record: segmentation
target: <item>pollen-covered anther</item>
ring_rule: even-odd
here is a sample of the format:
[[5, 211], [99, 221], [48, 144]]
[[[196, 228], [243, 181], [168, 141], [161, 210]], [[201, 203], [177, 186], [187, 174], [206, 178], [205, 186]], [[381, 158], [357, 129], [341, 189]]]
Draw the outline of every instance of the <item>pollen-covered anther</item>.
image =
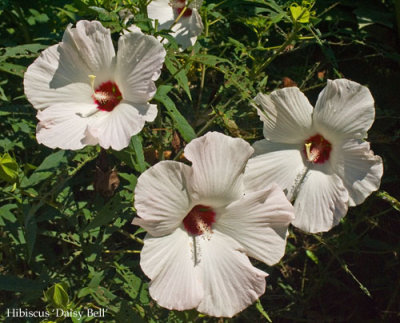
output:
[[329, 160], [330, 154], [332, 148], [331, 143], [322, 136], [319, 133], [305, 140], [304, 148], [303, 151], [308, 161], [312, 163], [317, 163], [321, 164], [328, 160]]
[[210, 239], [212, 232], [212, 225], [215, 221], [215, 214], [214, 210], [210, 207], [202, 205], [195, 205], [192, 209], [187, 215], [184, 219], [183, 222], [185, 228], [190, 234], [197, 235], [203, 235], [208, 239]]

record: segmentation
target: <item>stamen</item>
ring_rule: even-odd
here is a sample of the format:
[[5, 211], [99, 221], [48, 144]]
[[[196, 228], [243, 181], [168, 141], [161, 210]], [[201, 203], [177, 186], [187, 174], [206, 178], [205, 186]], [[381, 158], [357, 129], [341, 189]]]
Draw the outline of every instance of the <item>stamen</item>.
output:
[[88, 75], [88, 77], [89, 77], [92, 90], [93, 94], [95, 93], [94, 85], [96, 76], [94, 75]]
[[305, 154], [308, 161], [312, 163], [323, 163], [329, 159], [332, 147], [331, 143], [322, 136], [320, 134], [316, 134], [305, 141], [304, 145], [305, 147], [303, 151]]
[[195, 235], [203, 235], [204, 238], [209, 239], [211, 238], [212, 230], [212, 225], [215, 221], [215, 213], [212, 208], [207, 206], [201, 205], [196, 205], [188, 214], [184, 219], [183, 222], [185, 228], [190, 234]]

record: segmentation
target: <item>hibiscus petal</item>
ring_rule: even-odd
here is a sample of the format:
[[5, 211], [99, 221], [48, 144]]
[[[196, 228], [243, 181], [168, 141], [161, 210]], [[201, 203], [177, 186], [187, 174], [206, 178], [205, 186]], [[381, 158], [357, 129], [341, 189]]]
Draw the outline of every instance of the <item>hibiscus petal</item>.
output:
[[77, 150], [83, 148], [85, 145], [82, 140], [83, 140], [88, 123], [88, 119], [80, 117], [82, 116], [80, 115], [97, 108], [94, 104], [79, 104], [65, 103], [63, 104], [53, 105], [49, 108], [38, 112], [37, 117], [40, 121], [38, 125], [36, 135], [38, 142], [43, 144], [51, 148], [56, 148]]
[[349, 138], [362, 139], [367, 136], [367, 132], [374, 120], [375, 112], [373, 98], [368, 88], [357, 83], [346, 79], [328, 80], [327, 85], [320, 94], [316, 105], [313, 117], [315, 129], [321, 132], [330, 133], [334, 136], [340, 136], [343, 138]]
[[265, 138], [275, 142], [290, 143], [302, 143], [310, 134], [310, 130], [312, 123], [312, 113], [313, 109], [305, 95], [296, 87], [288, 87], [273, 92], [269, 95], [265, 95], [260, 93], [256, 96], [254, 100], [261, 108], [257, 108], [258, 113], [264, 124], [264, 134]]
[[241, 196], [243, 191], [243, 173], [247, 160], [254, 151], [248, 143], [241, 139], [237, 138], [232, 138], [217, 132], [210, 132], [199, 138], [192, 140], [186, 147], [184, 153], [186, 158], [192, 162], [193, 175], [190, 182], [191, 190], [191, 195], [193, 199], [204, 205], [211, 205], [215, 207], [226, 205]]
[[166, 53], [163, 47], [156, 38], [137, 32], [132, 32], [119, 37], [116, 72], [115, 77], [124, 99], [128, 100], [135, 103], [145, 103], [153, 97], [156, 92], [156, 87], [154, 83], [159, 77]]
[[195, 44], [198, 36], [201, 34], [204, 28], [201, 17], [197, 9], [192, 9], [192, 14], [188, 17], [182, 17], [177, 24], [172, 27], [172, 32], [173, 30], [172, 36], [176, 39], [177, 43], [181, 45], [182, 49], [185, 49]]
[[54, 45], [43, 51], [40, 55], [28, 68], [24, 76], [24, 90], [28, 100], [30, 101], [34, 108], [41, 110], [49, 107], [55, 104], [63, 104], [67, 103], [88, 104], [93, 103], [92, 95], [92, 90], [89, 84], [88, 71], [79, 58], [75, 57], [75, 61], [60, 60], [60, 45]]
[[346, 215], [348, 208], [348, 202], [349, 198], [348, 193], [340, 178], [329, 170], [327, 165], [323, 165], [319, 167], [313, 164], [313, 169], [309, 170], [301, 186], [294, 205], [295, 209], [295, 219], [292, 224], [304, 231], [312, 233], [329, 231], [334, 226], [338, 224], [340, 220]]
[[160, 305], [168, 309], [179, 310], [184, 310], [196, 308], [200, 302], [203, 296], [203, 289], [197, 273], [197, 268], [195, 268], [193, 258], [193, 238], [180, 228], [178, 228], [172, 234], [159, 238], [155, 238], [147, 235], [144, 241], [144, 246], [142, 251], [140, 264], [143, 271], [151, 280], [149, 289], [151, 297]]
[[288, 224], [294, 219], [294, 210], [281, 189], [275, 183], [268, 188], [260, 191], [249, 193], [244, 196], [239, 200], [235, 201], [226, 207], [214, 226], [216, 229], [233, 238], [241, 244], [246, 250], [247, 255], [257, 259], [269, 265], [272, 265], [278, 262], [284, 254], [285, 250]]
[[171, 161], [162, 161], [145, 171], [139, 178], [135, 190], [135, 207], [140, 218], [135, 218], [133, 223], [141, 226], [147, 230], [152, 236], [160, 236], [170, 233], [178, 227], [191, 208], [186, 186], [186, 182], [191, 171], [190, 167], [182, 163]]
[[335, 171], [341, 178], [345, 186], [349, 192], [349, 205], [354, 206], [362, 203], [371, 193], [379, 188], [382, 175], [383, 175], [383, 166], [382, 159], [378, 156], [374, 155], [370, 148], [369, 143], [361, 140], [354, 140], [356, 139], [346, 141], [337, 155], [337, 160], [333, 164], [335, 167]]
[[87, 136], [97, 138], [98, 142], [103, 148], [107, 149], [110, 147], [115, 150], [120, 150], [128, 146], [132, 136], [140, 132], [144, 126], [145, 120], [154, 120], [157, 111], [155, 106], [146, 103], [142, 104], [139, 104], [123, 101], [110, 112], [106, 111], [99, 111], [91, 117], [92, 121], [88, 129], [89, 135]]
[[170, 4], [170, 0], [152, 0], [147, 7], [147, 9], [148, 17], [152, 19], [157, 19], [159, 23], [159, 28], [160, 30], [165, 29], [165, 30], [170, 29], [171, 26], [175, 19], [174, 11]]
[[297, 178], [302, 176], [301, 174], [305, 167], [301, 150], [303, 145], [295, 144], [288, 144], [276, 143], [266, 140], [262, 140], [257, 142], [252, 146], [255, 150], [255, 157], [250, 158], [245, 170], [244, 180], [247, 191], [262, 190], [271, 183], [277, 183], [281, 188], [290, 192]]
[[200, 256], [199, 269], [204, 288], [204, 296], [197, 310], [208, 315], [219, 317], [231, 317], [249, 306], [265, 292], [265, 281], [266, 273], [252, 266], [248, 258], [241, 247], [238, 242], [214, 229], [210, 239], [199, 237], [195, 240], [199, 243]]
[[101, 23], [97, 21], [88, 21], [82, 20], [77, 22], [76, 28], [68, 28], [65, 33], [63, 39], [62, 48], [69, 47], [77, 52], [77, 56], [82, 60], [93, 74], [100, 78], [98, 81], [101, 82], [105, 81], [104, 77], [109, 75], [112, 68], [115, 55], [115, 51], [113, 46], [109, 29], [103, 27]]

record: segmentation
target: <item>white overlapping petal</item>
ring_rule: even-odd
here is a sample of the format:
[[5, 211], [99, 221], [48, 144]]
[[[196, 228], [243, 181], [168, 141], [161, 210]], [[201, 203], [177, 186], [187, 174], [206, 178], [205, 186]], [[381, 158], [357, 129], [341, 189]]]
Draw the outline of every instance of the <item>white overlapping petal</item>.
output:
[[127, 146], [132, 135], [136, 134], [143, 128], [145, 121], [153, 121], [157, 113], [156, 107], [146, 102], [155, 95], [155, 81], [159, 76], [165, 54], [163, 47], [154, 37], [136, 33], [122, 36], [119, 41], [119, 50], [116, 57], [109, 30], [103, 27], [100, 22], [78, 21], [75, 28], [68, 26], [64, 34], [62, 42], [47, 49], [28, 67], [24, 77], [24, 88], [26, 96], [35, 108], [39, 110], [38, 117], [40, 121], [37, 133], [38, 141], [52, 148], [77, 149], [89, 144], [99, 144], [103, 147], [119, 150]]
[[[171, 29], [171, 34], [176, 40], [179, 45], [184, 49], [194, 45], [198, 37], [204, 29], [201, 17], [199, 13], [199, 10], [202, 4], [202, 0], [184, 1], [186, 0], [152, 0], [147, 8], [149, 19], [158, 20], [159, 25], [158, 26], [160, 30], [167, 30]], [[182, 11], [185, 5], [188, 7], [178, 20], [177, 19]]]
[[292, 224], [305, 231], [312, 232], [327, 231], [338, 223], [345, 215], [349, 206], [354, 206], [363, 202], [368, 195], [378, 189], [383, 172], [382, 160], [371, 151], [367, 142], [363, 141], [374, 120], [375, 111], [373, 98], [368, 88], [357, 83], [343, 79], [330, 81], [320, 94], [314, 111], [298, 88], [287, 88], [275, 91], [268, 96], [260, 94], [256, 97], [260, 117], [264, 124], [264, 132], [266, 139], [255, 143], [256, 155], [249, 161], [245, 176], [245, 183], [248, 188], [259, 187], [268, 182], [276, 182], [287, 191], [287, 197], [294, 201], [296, 219]]
[[162, 162], [152, 167], [139, 177], [135, 192], [135, 205], [138, 216], [132, 223], [140, 225], [149, 232], [145, 239], [145, 244], [141, 257], [141, 266], [144, 272], [151, 280], [150, 295], [162, 306], [172, 309], [185, 309], [194, 308], [203, 313], [214, 316], [231, 317], [253, 303], [265, 290], [265, 278], [267, 274], [252, 266], [248, 258], [250, 256], [270, 264], [276, 263], [283, 256], [286, 243], [287, 228], [293, 217], [293, 208], [277, 185], [255, 192], [244, 190], [243, 175], [245, 165], [253, 150], [250, 145], [241, 139], [236, 139], [214, 132], [194, 140], [186, 146], [185, 155], [192, 163], [191, 167], [175, 161]]

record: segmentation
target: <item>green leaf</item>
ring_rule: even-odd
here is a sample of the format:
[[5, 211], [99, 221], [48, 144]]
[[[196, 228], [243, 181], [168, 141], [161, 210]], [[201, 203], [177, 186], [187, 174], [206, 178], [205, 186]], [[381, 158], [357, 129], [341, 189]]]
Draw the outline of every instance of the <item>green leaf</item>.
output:
[[114, 218], [122, 209], [122, 208], [126, 206], [123, 202], [122, 204], [122, 198], [120, 194], [115, 194], [112, 199], [107, 202], [104, 206], [98, 213], [96, 217], [84, 228], [82, 232], [86, 232], [89, 230], [93, 229], [111, 222]]
[[41, 293], [43, 289], [45, 283], [37, 281], [8, 275], [0, 275], [0, 290], [16, 292], [27, 292], [25, 293], [33, 292], [37, 292]]
[[52, 176], [60, 169], [61, 165], [66, 164], [67, 162], [66, 151], [62, 150], [47, 156], [40, 165], [36, 169], [29, 178], [30, 179], [24, 178], [22, 181], [21, 186], [23, 188], [36, 185]]
[[142, 138], [138, 135], [131, 137], [130, 147], [131, 146], [135, 152], [136, 163], [135, 164], [135, 169], [141, 173], [145, 171], [147, 167], [146, 166], [143, 148], [141, 139]]
[[231, 62], [229, 60], [212, 55], [206, 54], [198, 54], [196, 55], [191, 57], [190, 60], [193, 61], [212, 67], [216, 66], [218, 64], [222, 63], [226, 63], [231, 64]]
[[272, 321], [268, 314], [267, 313], [264, 309], [259, 299], [256, 302], [256, 308], [263, 316], [267, 321], [272, 323]]
[[[185, 70], [180, 62], [174, 57], [170, 57], [170, 55], [168, 55], [165, 60], [165, 64], [167, 68], [177, 81], [180, 87], [181, 86], [182, 87], [188, 96], [191, 101], [192, 99], [189, 87], [189, 83]], [[174, 66], [177, 65], [177, 67]]]
[[306, 8], [299, 5], [295, 3], [293, 3], [290, 7], [289, 9], [294, 21], [301, 23], [308, 23], [310, 20], [310, 11]]
[[45, 295], [46, 300], [52, 307], [66, 309], [68, 305], [69, 301], [69, 298], [67, 293], [64, 288], [61, 284], [56, 283], [56, 284], [51, 287], [44, 293]]
[[12, 47], [1, 48], [0, 51], [0, 61], [3, 61], [9, 58], [15, 58], [13, 59], [36, 57], [38, 52], [43, 49], [49, 46], [40, 44], [33, 43], [35, 44], [28, 44], [20, 45]]
[[18, 76], [22, 78], [25, 72], [26, 68], [25, 66], [14, 64], [6, 62], [0, 62], [0, 71], [1, 71]]
[[16, 204], [8, 204], [6, 205], [2, 205], [4, 206], [0, 207], [0, 225], [4, 226], [5, 224], [3, 220], [4, 219], [12, 223], [14, 223], [18, 220], [17, 219], [15, 216], [11, 211], [18, 208]]
[[319, 264], [319, 260], [317, 256], [310, 250], [306, 250], [306, 254], [314, 263], [318, 265]]
[[158, 89], [156, 94], [154, 98], [165, 106], [169, 115], [174, 121], [176, 127], [186, 142], [190, 142], [192, 139], [196, 138], [196, 133], [187, 121], [182, 115], [176, 107], [173, 101], [169, 98], [167, 94], [173, 87], [169, 85], [161, 85]]
[[7, 153], [0, 157], [0, 180], [3, 180], [11, 183], [15, 182], [18, 176], [18, 165], [16, 161]]

